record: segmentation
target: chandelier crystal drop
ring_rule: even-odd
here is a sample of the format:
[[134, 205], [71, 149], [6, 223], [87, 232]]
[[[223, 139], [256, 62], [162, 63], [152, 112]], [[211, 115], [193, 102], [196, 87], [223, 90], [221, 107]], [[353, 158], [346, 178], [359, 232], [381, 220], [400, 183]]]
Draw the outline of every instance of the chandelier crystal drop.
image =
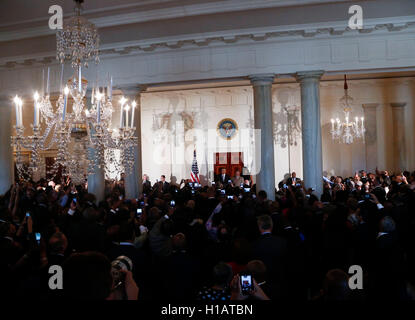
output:
[[[87, 20], [80, 16], [80, 1], [78, 0], [75, 15], [57, 36], [58, 42], [57, 59], [62, 62], [61, 77], [60, 91], [54, 107], [52, 103], [50, 93], [50, 71], [48, 67], [46, 85], [40, 94], [36, 91], [33, 96], [34, 117], [32, 127], [33, 135], [25, 136], [22, 116], [23, 112], [23, 100], [17, 96], [13, 99], [16, 116], [16, 135], [12, 137], [12, 145], [16, 153], [16, 164], [20, 179], [29, 179], [35, 175], [43, 172], [44, 160], [41, 153], [48, 150], [56, 150], [55, 162], [51, 171], [53, 177], [60, 172], [64, 176], [69, 176], [76, 185], [84, 182], [88, 174], [94, 173], [96, 168], [111, 169], [111, 176], [119, 176], [121, 172], [130, 173], [134, 164], [134, 147], [138, 144], [135, 136], [134, 117], [136, 105], [135, 100], [130, 103], [123, 97], [119, 100], [121, 113], [119, 126], [116, 130], [112, 128], [113, 101], [112, 92], [112, 76], [106, 79], [106, 86], [100, 86], [94, 85], [91, 89], [91, 98], [87, 100], [88, 80], [82, 77], [82, 70], [91, 56], [96, 54], [97, 62], [99, 38], [95, 28]], [[68, 58], [72, 61], [73, 75], [63, 84], [64, 61]], [[30, 155], [29, 165], [24, 156], [28, 151]], [[66, 38], [62, 40], [62, 31]]]
[[364, 143], [365, 128], [364, 123], [364, 116], [360, 117], [356, 116], [352, 120], [352, 107], [354, 104], [354, 99], [349, 95], [347, 82], [346, 75], [344, 75], [344, 96], [340, 100], [340, 105], [342, 110], [344, 114], [344, 120], [340, 120], [339, 118], [331, 119], [331, 128], [330, 132], [332, 139], [338, 142], [342, 142], [346, 144], [351, 144], [355, 142], [355, 140], [362, 139], [363, 143]]
[[81, 65], [87, 67], [89, 59], [94, 59], [97, 64], [99, 61], [99, 55], [98, 57], [100, 39], [96, 27], [80, 14], [82, 9], [81, 4], [84, 1], [76, 0], [75, 15], [65, 20], [64, 23], [63, 29], [57, 32], [57, 58], [62, 64], [66, 60], [72, 60], [72, 67], [76, 68]]

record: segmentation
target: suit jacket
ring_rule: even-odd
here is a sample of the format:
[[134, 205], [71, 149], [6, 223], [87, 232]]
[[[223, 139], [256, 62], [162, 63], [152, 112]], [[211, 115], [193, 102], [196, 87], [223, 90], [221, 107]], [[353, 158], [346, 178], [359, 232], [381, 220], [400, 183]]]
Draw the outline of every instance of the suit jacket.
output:
[[229, 175], [225, 174], [224, 180], [222, 174], [218, 174], [216, 178], [216, 182], [223, 184], [224, 186], [228, 185], [228, 182], [230, 179]]
[[200, 261], [186, 252], [181, 251], [179, 252], [174, 252], [169, 256], [164, 264], [164, 269], [162, 274], [160, 275], [163, 283], [163, 293], [166, 295], [162, 298], [175, 301], [189, 301], [195, 296], [197, 288], [200, 286], [201, 274], [201, 266]]
[[[288, 177], [286, 184], [289, 185], [293, 185], [293, 179], [291, 176], [289, 179]], [[295, 179], [294, 186], [297, 182], [298, 184], [300, 180], [301, 182], [301, 179], [297, 177]]]
[[287, 249], [287, 243], [284, 238], [270, 234], [263, 234], [253, 244], [253, 259], [257, 259], [263, 261], [267, 269], [268, 278], [272, 287], [272, 294], [275, 299], [281, 297], [284, 290], [285, 268]]
[[170, 184], [166, 181], [163, 183], [162, 181], [158, 181], [160, 182], [155, 183], [153, 187], [153, 188], [157, 188], [160, 191], [164, 193], [167, 193], [168, 192], [170, 188]]
[[277, 263], [286, 255], [287, 247], [287, 243], [285, 239], [281, 237], [270, 234], [264, 234], [259, 237], [253, 244], [253, 254], [255, 259], [262, 260], [267, 267], [268, 270], [272, 270]]

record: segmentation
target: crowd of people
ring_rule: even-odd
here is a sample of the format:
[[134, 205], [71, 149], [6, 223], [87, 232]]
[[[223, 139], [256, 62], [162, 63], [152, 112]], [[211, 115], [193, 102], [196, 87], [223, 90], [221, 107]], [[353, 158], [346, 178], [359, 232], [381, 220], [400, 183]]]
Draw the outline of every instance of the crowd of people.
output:
[[[59, 181], [23, 181], [13, 184], [8, 192], [0, 198], [0, 290], [9, 298], [62, 299], [128, 299], [173, 301], [284, 300], [306, 301], [349, 300], [407, 300], [415, 298], [415, 173], [406, 172], [389, 175], [387, 171], [373, 173], [360, 172], [351, 177], [323, 177], [324, 191], [320, 197], [311, 189], [305, 188], [302, 180], [293, 173], [279, 183], [275, 193], [275, 201], [270, 201], [265, 191], [256, 189], [249, 177], [242, 177], [238, 171], [233, 178], [222, 171], [211, 186], [203, 186], [182, 180], [179, 185], [167, 182], [164, 175], [153, 186], [147, 175], [143, 176], [143, 193], [136, 199], [125, 199], [123, 180], [113, 183], [107, 182], [105, 200], [96, 203], [95, 195], [88, 193], [84, 186], [71, 183], [70, 179]], [[50, 266], [62, 266], [63, 274], [63, 290], [52, 290], [49, 285]], [[349, 285], [349, 267], [359, 265], [363, 271], [363, 289], [352, 290]], [[244, 287], [247, 274], [253, 279], [246, 291]]]

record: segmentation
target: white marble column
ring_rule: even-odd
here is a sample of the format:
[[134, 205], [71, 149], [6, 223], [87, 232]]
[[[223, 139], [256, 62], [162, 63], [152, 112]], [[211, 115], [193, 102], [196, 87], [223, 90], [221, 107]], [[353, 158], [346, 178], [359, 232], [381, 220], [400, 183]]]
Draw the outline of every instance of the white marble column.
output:
[[405, 109], [406, 103], [391, 103], [392, 110], [393, 132], [393, 144], [394, 166], [394, 170], [403, 171], [407, 169], [406, 153], [405, 128]]
[[365, 149], [366, 167], [366, 171], [371, 172], [375, 172], [376, 167], [378, 167], [378, 148], [377, 125], [377, 111], [378, 103], [371, 103], [367, 104], [363, 104], [365, 127]]
[[313, 188], [316, 194], [321, 195], [323, 190], [322, 185], [322, 142], [320, 116], [320, 96], [319, 91], [320, 79], [324, 72], [325, 71], [310, 71], [306, 72], [298, 72], [295, 77], [300, 84], [301, 90], [301, 112], [302, 134], [303, 158], [303, 177], [306, 188]]
[[134, 127], [136, 128], [135, 135], [138, 139], [137, 145], [134, 149], [134, 165], [131, 174], [125, 174], [125, 193], [126, 199], [130, 199], [137, 198], [141, 194], [143, 190], [142, 177], [142, 158], [141, 135], [141, 94], [147, 87], [140, 85], [137, 86], [121, 88], [125, 98], [127, 98], [130, 103], [135, 100], [137, 104], [136, 107], [134, 119]]
[[256, 179], [256, 191], [265, 190], [270, 200], [275, 200], [275, 181], [274, 158], [273, 124], [272, 119], [272, 97], [271, 88], [275, 75], [271, 74], [263, 74], [261, 75], [252, 75], [249, 77], [253, 86], [254, 104], [254, 119], [255, 129], [260, 130], [260, 144], [256, 140], [255, 145], [255, 151], [257, 156], [260, 156], [260, 171], [257, 170]]
[[14, 173], [13, 156], [11, 144], [12, 126], [12, 101], [7, 98], [0, 98], [0, 195], [2, 195], [9, 190], [11, 185], [14, 181]]

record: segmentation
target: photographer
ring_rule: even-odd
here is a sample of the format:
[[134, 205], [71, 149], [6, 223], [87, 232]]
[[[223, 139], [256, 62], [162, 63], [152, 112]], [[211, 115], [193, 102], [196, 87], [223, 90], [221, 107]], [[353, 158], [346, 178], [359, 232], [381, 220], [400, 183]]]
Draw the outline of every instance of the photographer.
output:
[[94, 252], [85, 252], [71, 255], [65, 262], [63, 266], [64, 284], [64, 295], [65, 299], [78, 300], [120, 300], [125, 295], [126, 299], [131, 300], [137, 300], [138, 296], [139, 290], [132, 276], [131, 271], [123, 270], [118, 271], [125, 275], [121, 286], [114, 282], [111, 273], [111, 264], [107, 257], [100, 253]]

